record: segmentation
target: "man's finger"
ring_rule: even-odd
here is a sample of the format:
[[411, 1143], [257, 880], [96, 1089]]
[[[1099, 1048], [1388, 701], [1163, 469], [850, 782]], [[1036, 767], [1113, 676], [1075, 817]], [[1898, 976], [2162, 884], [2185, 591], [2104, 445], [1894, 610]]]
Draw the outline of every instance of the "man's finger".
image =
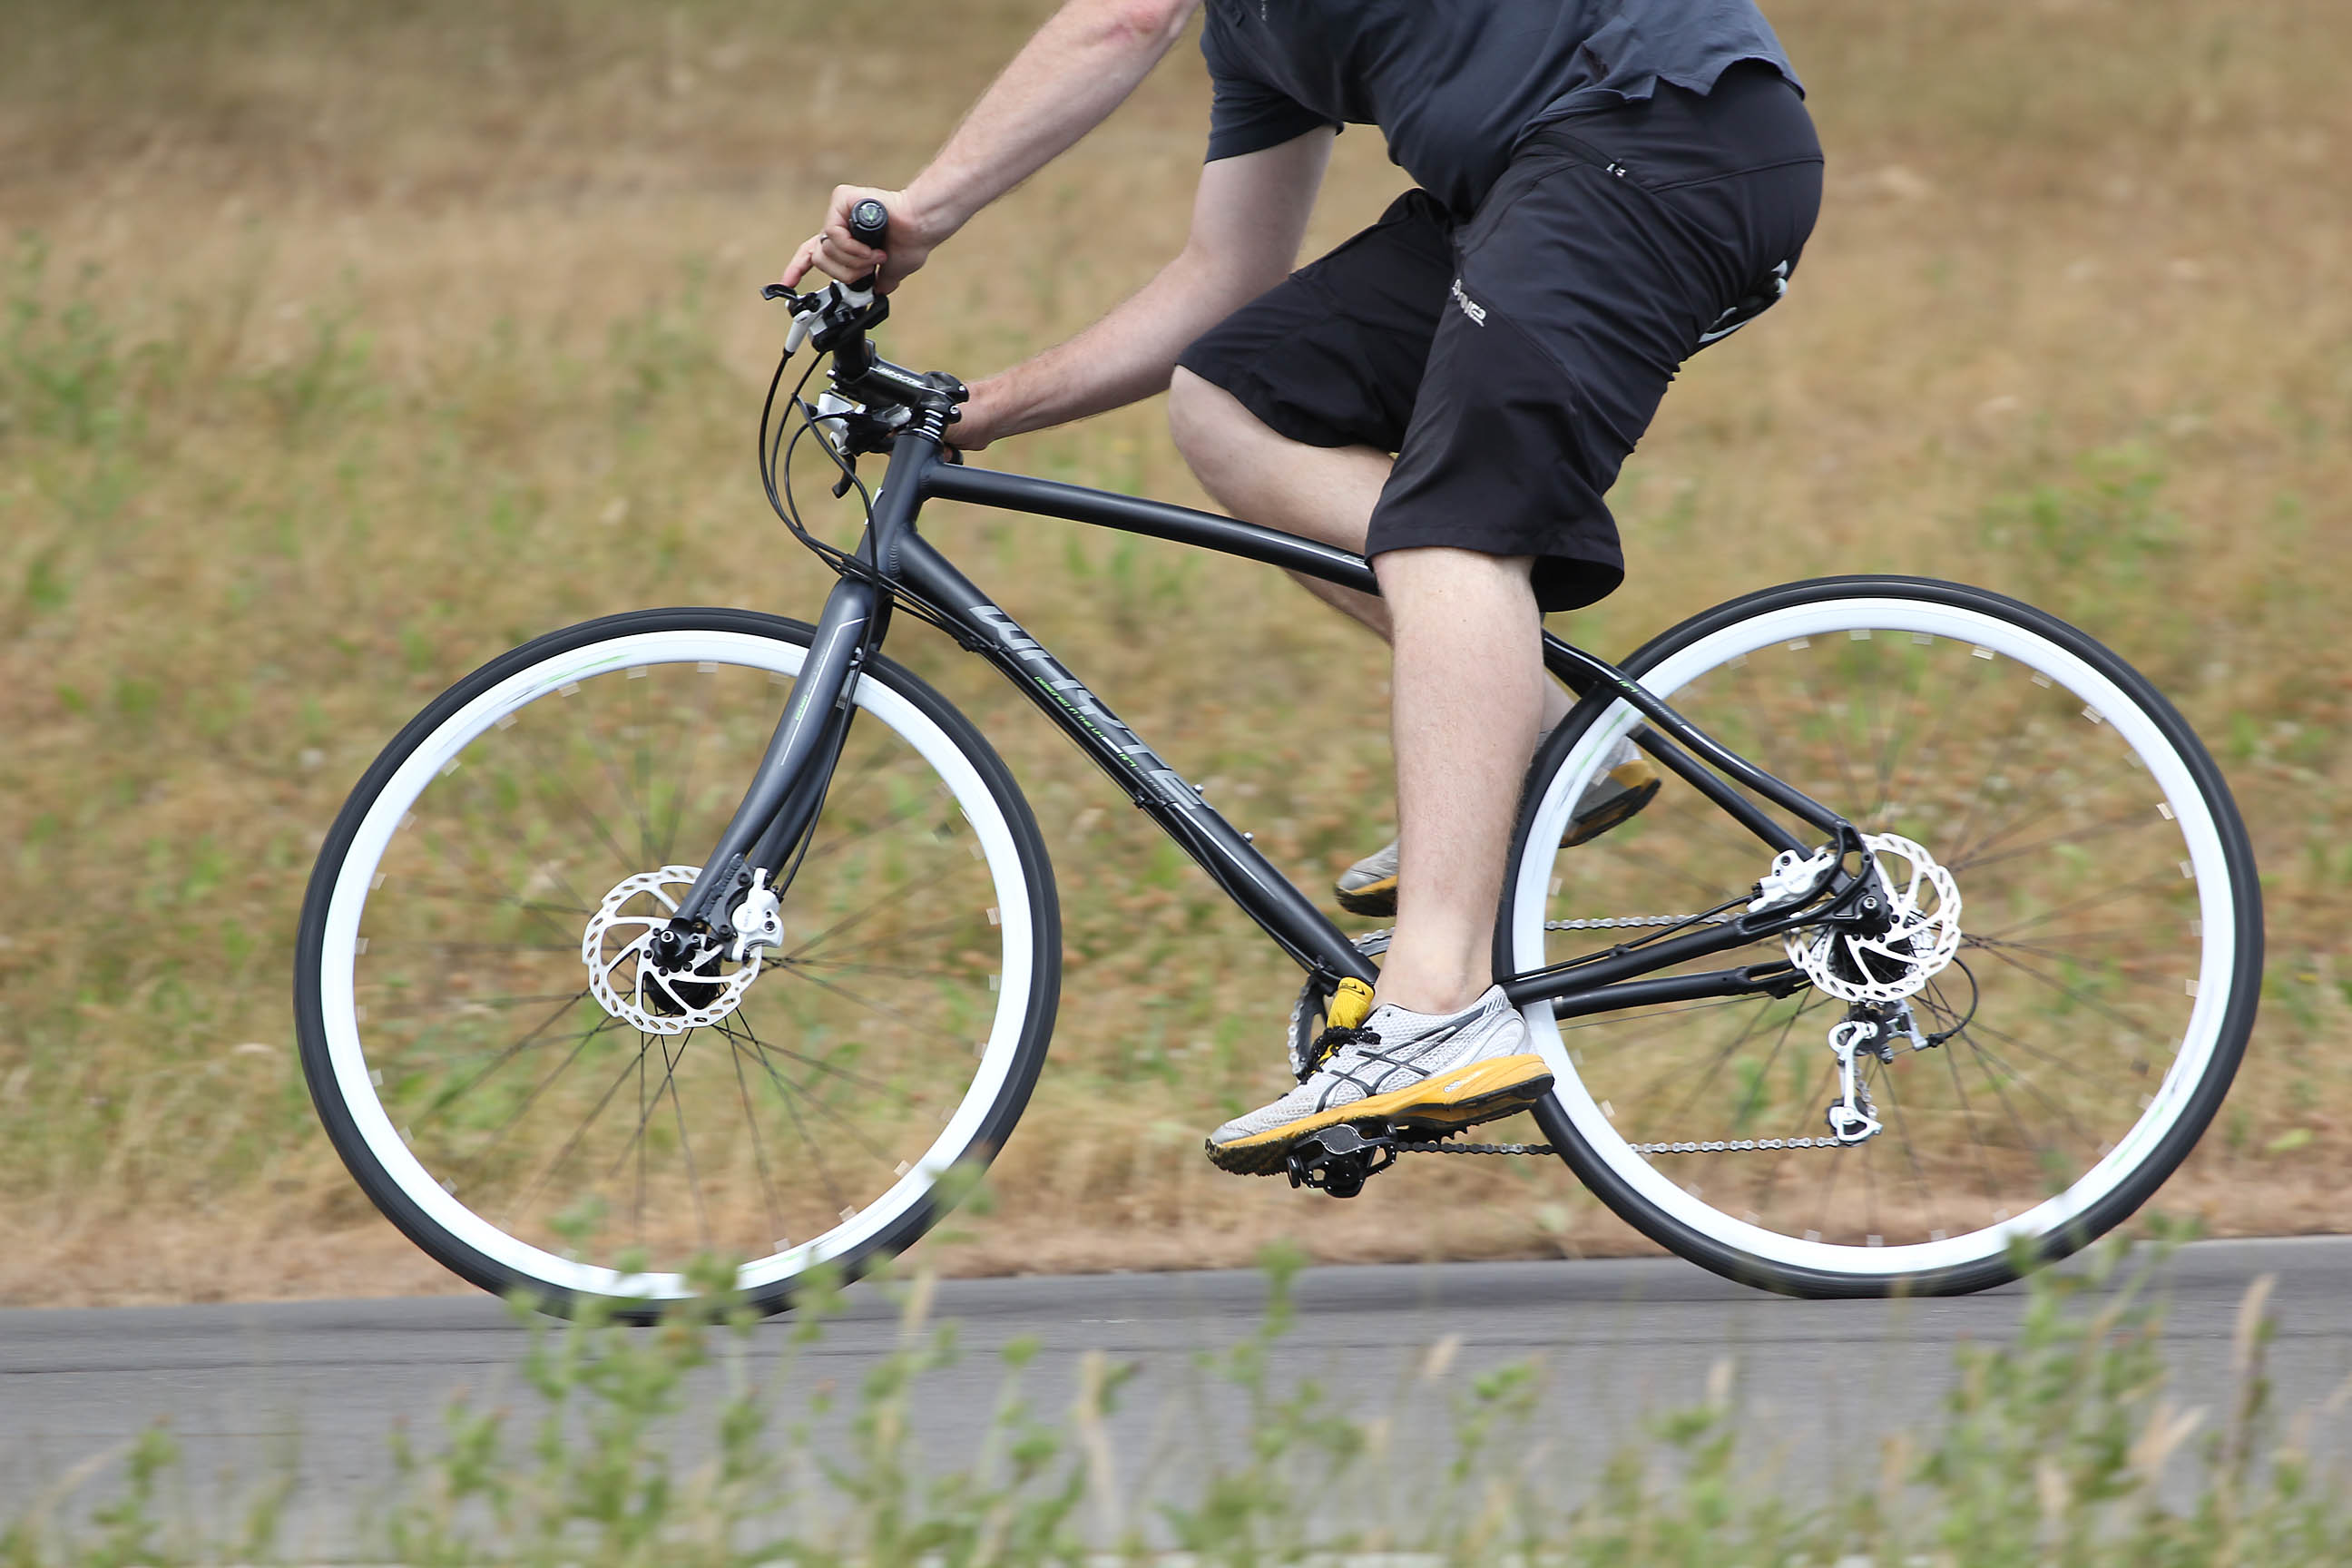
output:
[[886, 253], [868, 247], [852, 237], [845, 225], [830, 223], [822, 237], [828, 259], [840, 265], [845, 269], [839, 276], [856, 279], [874, 270], [881, 265]]
[[814, 268], [821, 268], [823, 263], [824, 237], [820, 235], [804, 241], [796, 252], [782, 280], [788, 286], [795, 286]]

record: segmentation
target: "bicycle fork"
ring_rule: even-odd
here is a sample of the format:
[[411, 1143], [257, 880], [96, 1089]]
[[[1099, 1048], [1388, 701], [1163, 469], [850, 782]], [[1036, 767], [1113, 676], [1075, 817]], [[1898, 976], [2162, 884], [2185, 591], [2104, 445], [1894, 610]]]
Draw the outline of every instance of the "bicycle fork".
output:
[[723, 942], [733, 939], [732, 910], [761, 875], [776, 872], [813, 822], [845, 738], [852, 684], [874, 645], [883, 610], [874, 585], [845, 577], [830, 592], [791, 696], [747, 793], [667, 926], [654, 941], [654, 956], [665, 969], [684, 963], [691, 952], [690, 935], [698, 925], [706, 926]]
[[[697, 925], [706, 926], [724, 942], [735, 937], [733, 911], [761, 879], [778, 874], [815, 819], [846, 736], [856, 680], [887, 627], [890, 605], [876, 582], [845, 574], [828, 595], [793, 692], [748, 791], [665, 931], [655, 938], [654, 957], [668, 969], [688, 962]], [[925, 426], [900, 437], [856, 559], [887, 572], [920, 499], [914, 475], [938, 453], [939, 431]]]

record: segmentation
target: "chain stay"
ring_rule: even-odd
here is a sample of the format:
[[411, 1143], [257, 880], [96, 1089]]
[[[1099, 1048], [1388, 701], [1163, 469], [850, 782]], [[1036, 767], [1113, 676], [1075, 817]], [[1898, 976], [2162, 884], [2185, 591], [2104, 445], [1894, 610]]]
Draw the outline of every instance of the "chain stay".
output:
[[1543, 929], [1548, 931], [1675, 926], [1696, 924], [1726, 924], [1736, 919], [1734, 915], [1725, 913], [1677, 915], [1596, 917], [1548, 921]]
[[[1667, 1142], [1629, 1145], [1634, 1152], [1645, 1156], [1671, 1153], [1738, 1152], [1841, 1146], [1832, 1138], [1806, 1138]], [[1724, 924], [1735, 918], [1732, 914], [1685, 914], [1610, 916], [1546, 921], [1544, 930], [1551, 931], [1681, 926], [1699, 923]], [[1463, 1143], [1448, 1142], [1391, 1140], [1384, 1145], [1398, 1153], [1430, 1153], [1496, 1156], [1548, 1156], [1560, 1152], [1557, 1146], [1549, 1143]], [[1384, 940], [1390, 933], [1383, 930], [1370, 934]]]

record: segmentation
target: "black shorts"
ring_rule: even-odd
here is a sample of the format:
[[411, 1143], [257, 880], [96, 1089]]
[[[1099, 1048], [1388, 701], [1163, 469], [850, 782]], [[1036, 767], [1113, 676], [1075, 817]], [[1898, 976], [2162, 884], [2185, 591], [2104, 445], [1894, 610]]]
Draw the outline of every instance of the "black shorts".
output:
[[1811, 231], [1822, 193], [1822, 153], [1800, 95], [1769, 67], [1741, 65], [1703, 97], [1662, 83], [1652, 100], [1559, 121], [1532, 132], [1475, 216], [1459, 222], [1425, 191], [1408, 192], [1375, 225], [1234, 314], [1187, 349], [1179, 363], [1231, 394], [1276, 433], [1317, 447], [1369, 446], [1397, 457], [1371, 521], [1368, 553], [1435, 545], [1533, 558], [1537, 601], [1547, 611], [1576, 608], [1605, 597], [1624, 576], [1616, 527], [1603, 500], [1681, 363], [1735, 311], [1774, 298]]

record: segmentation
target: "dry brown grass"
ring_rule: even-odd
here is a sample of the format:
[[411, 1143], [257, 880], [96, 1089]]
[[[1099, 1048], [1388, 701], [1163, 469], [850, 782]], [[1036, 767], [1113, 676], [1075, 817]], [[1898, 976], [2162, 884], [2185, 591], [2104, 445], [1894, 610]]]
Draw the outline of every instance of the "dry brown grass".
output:
[[[436, 1289], [450, 1283], [371, 1215], [315, 1131], [292, 1058], [286, 972], [308, 856], [365, 760], [428, 693], [522, 637], [589, 615], [656, 603], [726, 602], [810, 613], [824, 579], [768, 521], [748, 466], [750, 423], [778, 324], [751, 299], [837, 177], [903, 178], [1043, 6], [1006, 0], [929, 9], [914, 35], [871, 8], [324, 3], [91, 5], [18, 0], [0, 62], [0, 214], [21, 240], [0, 392], [0, 830], [18, 873], [0, 932], [0, 1301], [53, 1302]], [[2266, 867], [2273, 951], [2263, 1027], [2221, 1124], [2161, 1202], [2226, 1232], [2339, 1227], [2347, 1121], [2347, 668], [2340, 651], [2352, 534], [2352, 25], [2337, 0], [2050, 0], [1990, 9], [1948, 1], [1782, 0], [1771, 12], [1807, 75], [1832, 161], [1829, 205], [1791, 303], [1690, 372], [1618, 492], [1633, 572], [1626, 590], [1567, 629], [1607, 653], [1732, 592], [1819, 571], [1893, 568], [1977, 580], [2044, 602], [2119, 646], [2182, 703], [2230, 768]], [[1297, 976], [1052, 734], [985, 679], [910, 637], [894, 647], [983, 719], [1049, 826], [1069, 927], [1064, 1022], [1039, 1099], [996, 1173], [1001, 1215], [940, 1261], [970, 1269], [1237, 1263], [1277, 1231], [1331, 1258], [1479, 1256], [1639, 1245], [1559, 1173], [1423, 1161], [1343, 1206], [1207, 1170], [1199, 1129], [1276, 1085], [1276, 1037]], [[1385, 738], [1360, 712], [1309, 709], [1302, 689], [1381, 690], [1379, 654], [1262, 570], [1040, 522], [937, 521], [1002, 596], [1310, 884], [1379, 840], [1387, 818]], [[1092, 318], [1176, 248], [1206, 110], [1198, 60], [1181, 52], [1102, 133], [975, 226], [901, 301], [893, 356], [978, 374]], [[1015, 445], [1003, 464], [1185, 499], [1193, 495], [1149, 407]], [[1400, 188], [1370, 133], [1347, 135], [1315, 239], [1339, 238]]]

